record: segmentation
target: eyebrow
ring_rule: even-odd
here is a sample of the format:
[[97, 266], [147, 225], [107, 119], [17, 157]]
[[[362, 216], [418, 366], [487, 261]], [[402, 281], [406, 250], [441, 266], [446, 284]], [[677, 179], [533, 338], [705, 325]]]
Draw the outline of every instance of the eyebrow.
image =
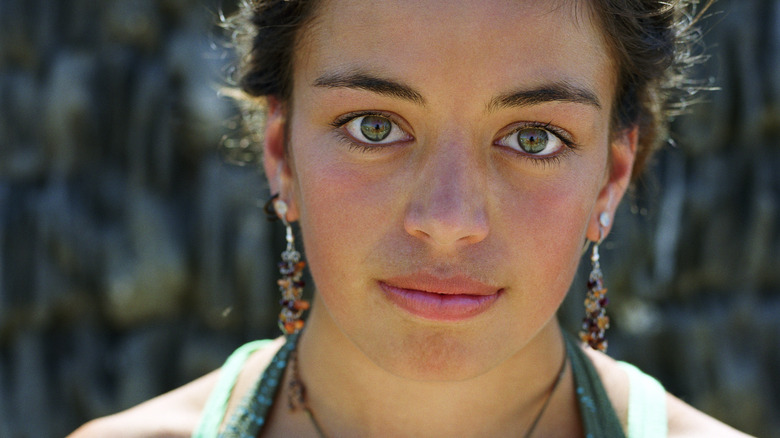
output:
[[[493, 98], [487, 106], [487, 112], [493, 112], [499, 109], [530, 106], [550, 102], [569, 102], [589, 105], [601, 110], [601, 105], [595, 93], [589, 89], [577, 86], [565, 81], [560, 81], [532, 89], [513, 91]], [[346, 88], [361, 89], [388, 96], [403, 99], [422, 106], [426, 103], [422, 95], [411, 87], [400, 82], [359, 72], [351, 73], [326, 73], [317, 78], [314, 82], [314, 86], [329, 88]]]
[[380, 94], [398, 98], [423, 106], [425, 105], [425, 100], [421, 94], [409, 86], [399, 82], [362, 73], [357, 72], [355, 73], [327, 73], [319, 77], [314, 81], [314, 85], [318, 87], [335, 88], [344, 88], [363, 89]]
[[538, 88], [523, 90], [518, 90], [501, 95], [491, 100], [487, 107], [488, 112], [492, 112], [498, 109], [529, 106], [550, 102], [569, 102], [583, 104], [593, 106], [598, 109], [601, 109], [601, 105], [595, 93], [589, 89], [576, 86], [564, 81], [544, 85]]

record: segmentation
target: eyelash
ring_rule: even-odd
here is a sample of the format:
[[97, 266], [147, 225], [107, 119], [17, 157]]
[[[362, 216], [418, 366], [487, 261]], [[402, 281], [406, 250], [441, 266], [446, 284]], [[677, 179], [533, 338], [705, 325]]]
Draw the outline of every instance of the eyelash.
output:
[[[516, 134], [523, 129], [532, 128], [540, 128], [548, 131], [559, 138], [563, 142], [564, 146], [561, 152], [551, 155], [540, 157], [536, 157], [530, 154], [525, 154], [510, 148], [503, 148], [516, 156], [524, 159], [534, 165], [546, 167], [559, 164], [564, 157], [570, 153], [575, 153], [580, 146], [573, 141], [568, 133], [562, 129], [552, 125], [552, 122], [545, 123], [535, 122], [522, 122], [511, 131], [501, 136], [501, 138]], [[379, 111], [358, 111], [342, 115], [335, 119], [331, 124], [337, 131], [338, 138], [348, 146], [350, 150], [367, 153], [370, 152], [375, 152], [385, 146], [381, 145], [364, 143], [356, 140], [341, 130], [347, 123], [358, 117], [371, 116], [376, 116], [385, 117], [393, 123], [398, 125], [391, 114]]]

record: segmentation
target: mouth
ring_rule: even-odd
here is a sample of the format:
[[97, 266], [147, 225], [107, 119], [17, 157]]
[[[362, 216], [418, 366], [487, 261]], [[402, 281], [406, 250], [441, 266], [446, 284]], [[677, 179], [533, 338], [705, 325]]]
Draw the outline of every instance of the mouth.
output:
[[388, 300], [408, 312], [421, 318], [438, 321], [459, 321], [471, 318], [489, 309], [503, 293], [504, 289], [488, 285], [464, 276], [441, 278], [427, 274], [420, 273], [409, 276], [396, 277], [381, 281], [379, 284]]

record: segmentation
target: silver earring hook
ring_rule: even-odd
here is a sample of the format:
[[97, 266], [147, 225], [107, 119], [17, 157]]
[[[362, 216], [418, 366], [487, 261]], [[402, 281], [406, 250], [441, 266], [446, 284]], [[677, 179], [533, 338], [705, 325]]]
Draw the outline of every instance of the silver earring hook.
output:
[[287, 204], [282, 200], [276, 197], [273, 201], [273, 206], [274, 210], [279, 218], [286, 225], [288, 225], [288, 222], [286, 218], [286, 214], [288, 210]]
[[597, 245], [601, 244], [605, 237], [604, 231], [611, 224], [611, 219], [610, 215], [606, 212], [602, 212], [599, 216], [599, 239]]
[[288, 211], [288, 205], [282, 200], [277, 198], [273, 200], [273, 207], [279, 218], [285, 226], [285, 237], [287, 244], [287, 253], [297, 253], [294, 246], [294, 236], [293, 231], [291, 225], [286, 218], [286, 214]]
[[599, 261], [600, 257], [599, 252], [599, 246], [602, 240], [600, 235], [600, 238], [599, 242], [594, 242], [592, 247], [591, 260], [595, 267], [599, 267]]

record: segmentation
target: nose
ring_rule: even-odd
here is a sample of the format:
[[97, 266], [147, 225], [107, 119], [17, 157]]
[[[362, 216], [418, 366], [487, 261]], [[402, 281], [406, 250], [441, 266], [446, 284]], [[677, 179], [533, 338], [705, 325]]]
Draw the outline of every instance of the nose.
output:
[[427, 242], [442, 247], [453, 247], [480, 242], [488, 235], [487, 192], [486, 172], [473, 152], [469, 152], [466, 148], [450, 145], [429, 156], [416, 180], [416, 189], [406, 211], [404, 222], [405, 229], [409, 234]]

